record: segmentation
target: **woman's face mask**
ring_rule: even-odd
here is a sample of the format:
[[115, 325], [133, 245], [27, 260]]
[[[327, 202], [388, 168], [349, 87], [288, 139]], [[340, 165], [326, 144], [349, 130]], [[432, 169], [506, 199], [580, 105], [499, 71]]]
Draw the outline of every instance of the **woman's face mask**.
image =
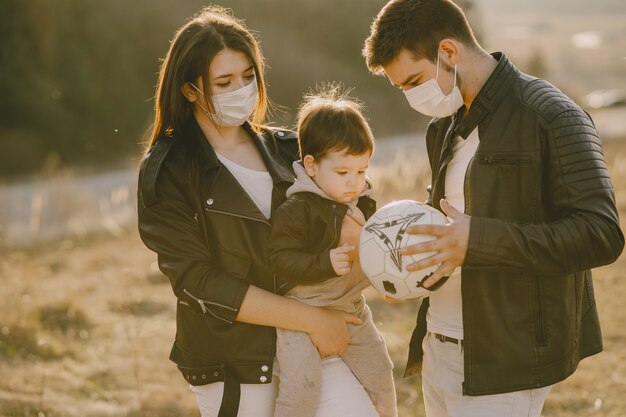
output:
[[454, 86], [450, 94], [446, 95], [442, 92], [438, 82], [439, 66], [439, 54], [437, 60], [437, 69], [435, 78], [429, 80], [422, 84], [408, 90], [403, 91], [411, 107], [415, 110], [427, 116], [436, 117], [448, 117], [455, 113], [463, 104], [463, 99], [457, 84], [457, 67], [455, 64], [454, 73]]
[[[258, 99], [258, 90], [256, 78], [247, 85], [237, 90], [217, 95], [212, 96], [213, 105], [216, 113], [212, 113], [199, 102], [197, 103], [209, 116], [213, 118], [218, 125], [223, 126], [239, 126], [249, 119], [256, 107]], [[191, 82], [189, 84], [204, 96], [204, 92]]]

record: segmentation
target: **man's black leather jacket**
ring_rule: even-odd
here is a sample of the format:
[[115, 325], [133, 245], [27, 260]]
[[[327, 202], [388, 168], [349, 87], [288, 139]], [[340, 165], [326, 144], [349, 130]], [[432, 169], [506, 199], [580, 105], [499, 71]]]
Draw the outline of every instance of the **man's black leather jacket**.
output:
[[[158, 254], [158, 263], [162, 272], [169, 277], [177, 300], [176, 335], [170, 357], [177, 365], [187, 382], [194, 386], [225, 380], [225, 391], [222, 409], [230, 412], [221, 415], [236, 415], [239, 397], [239, 383], [271, 383], [275, 346], [275, 328], [252, 325], [235, 321], [249, 285], [276, 292], [276, 282], [268, 264], [268, 246], [270, 224], [230, 172], [223, 166], [193, 118], [185, 130], [172, 137], [162, 137], [155, 143], [141, 163], [138, 190], [138, 224], [141, 237], [146, 245]], [[272, 211], [284, 202], [286, 190], [294, 181], [291, 163], [297, 159], [297, 141], [294, 132], [273, 129], [257, 134], [246, 123], [245, 127], [254, 141], [273, 179]]]
[[[466, 138], [477, 127], [480, 143], [465, 176], [465, 213], [471, 216], [469, 245], [462, 271], [462, 303], [464, 335], [464, 395], [485, 395], [546, 386], [562, 380], [574, 372], [580, 360], [603, 350], [590, 269], [613, 262], [623, 250], [624, 237], [620, 229], [613, 189], [604, 161], [600, 140], [590, 117], [558, 89], [546, 82], [521, 73], [503, 54], [493, 54], [499, 64], [472, 104], [465, 118], [461, 118], [464, 108], [456, 116], [433, 120], [429, 126], [426, 140], [432, 175], [431, 204], [437, 208], [444, 195], [445, 172], [441, 164], [443, 144], [456, 135]], [[420, 308], [417, 325], [412, 338], [406, 375], [420, 370], [422, 354], [421, 344], [426, 328], [425, 318], [428, 305], [427, 299]]]

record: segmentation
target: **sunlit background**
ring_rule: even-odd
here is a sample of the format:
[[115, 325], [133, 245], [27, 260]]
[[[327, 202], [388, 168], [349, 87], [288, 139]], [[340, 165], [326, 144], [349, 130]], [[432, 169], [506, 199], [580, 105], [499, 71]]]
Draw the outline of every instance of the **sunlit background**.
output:
[[[152, 0], [1, 0], [0, 9], [0, 315], [0, 416], [162, 416], [194, 415], [192, 397], [166, 357], [173, 334], [173, 298], [165, 280], [155, 268], [155, 257], [142, 246], [135, 231], [136, 167], [152, 122], [156, 75], [175, 29], [208, 2]], [[428, 120], [410, 109], [402, 93], [383, 78], [369, 74], [360, 52], [371, 22], [385, 0], [226, 0], [217, 3], [230, 8], [258, 35], [269, 66], [267, 76], [270, 97], [276, 103], [269, 122], [276, 126], [294, 127], [294, 112], [303, 93], [321, 81], [339, 81], [354, 89], [351, 94], [363, 101], [378, 142], [372, 173], [380, 203], [396, 198], [424, 199], [430, 171], [424, 158], [423, 132]], [[626, 3], [622, 0], [459, 0], [485, 50], [505, 52], [522, 71], [546, 79], [563, 90], [591, 114], [601, 135], [623, 219], [626, 189]], [[554, 391], [546, 406], [545, 416], [626, 416], [626, 400], [618, 400], [626, 390], [626, 336], [620, 326], [626, 319], [622, 304], [626, 294], [623, 259], [595, 274], [607, 352], [583, 363], [581, 374]], [[386, 306], [373, 293], [370, 300], [395, 361], [402, 416], [422, 416], [419, 379], [400, 379], [415, 305]]]

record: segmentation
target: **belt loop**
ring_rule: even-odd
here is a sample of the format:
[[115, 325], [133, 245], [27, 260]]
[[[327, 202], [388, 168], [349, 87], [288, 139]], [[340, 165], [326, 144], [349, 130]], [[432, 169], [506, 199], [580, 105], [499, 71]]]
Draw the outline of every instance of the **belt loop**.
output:
[[240, 383], [235, 373], [228, 367], [224, 366], [224, 390], [219, 412], [218, 413], [218, 417], [237, 417], [240, 400]]

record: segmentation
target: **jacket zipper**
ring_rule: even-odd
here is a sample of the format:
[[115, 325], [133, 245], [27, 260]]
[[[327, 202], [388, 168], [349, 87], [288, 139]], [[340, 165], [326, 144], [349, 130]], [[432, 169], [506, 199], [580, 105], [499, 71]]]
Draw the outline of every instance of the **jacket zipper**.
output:
[[273, 273], [274, 287], [274, 293], [277, 294], [282, 290], [290, 284], [288, 283], [283, 283], [279, 288], [278, 285], [278, 280], [276, 274], [277, 273]]
[[212, 212], [231, 216], [246, 219], [263, 223], [267, 225], [268, 227], [271, 224], [267, 221], [252, 217], [242, 215], [224, 211], [212, 209], [209, 209], [208, 207], [204, 207], [207, 212]]
[[[471, 197], [469, 186], [472, 168], [472, 165], [475, 159], [473, 155], [468, 164], [464, 177], [463, 188], [464, 210], [464, 215], [470, 215]], [[465, 317], [469, 317], [465, 310], [468, 303], [461, 303], [462, 314], [463, 337], [466, 341], [471, 333], [466, 323]], [[469, 371], [468, 366], [466, 361], [464, 359], [464, 372], [467, 374]], [[460, 265], [462, 275], [463, 273], [464, 265]], [[465, 383], [463, 383], [462, 389], [465, 393]], [[463, 286], [461, 286], [461, 296], [463, 293]], [[480, 141], [479, 143], [476, 152], [478, 151], [478, 147], [480, 147]]]
[[464, 199], [464, 214], [469, 215], [469, 211], [471, 204], [471, 197], [468, 184], [470, 175], [472, 170], [472, 164], [475, 158], [476, 157], [472, 157], [468, 163], [468, 167], [465, 173], [463, 187], [464, 195], [463, 193]]
[[538, 326], [537, 330], [538, 334], [537, 336], [538, 342], [540, 346], [545, 346], [546, 342], [545, 318], [545, 314], [543, 306], [543, 301], [544, 295], [543, 286], [540, 278], [535, 277], [537, 292], [537, 316]]
[[238, 309], [217, 303], [204, 300], [198, 298], [194, 296], [187, 290], [183, 288], [183, 292], [188, 296], [194, 300], [200, 305], [202, 312], [206, 314], [208, 311], [212, 316], [216, 318], [232, 324], [232, 321], [227, 320], [220, 317], [216, 315], [207, 308], [206, 304], [215, 306], [220, 307], [237, 313]]

